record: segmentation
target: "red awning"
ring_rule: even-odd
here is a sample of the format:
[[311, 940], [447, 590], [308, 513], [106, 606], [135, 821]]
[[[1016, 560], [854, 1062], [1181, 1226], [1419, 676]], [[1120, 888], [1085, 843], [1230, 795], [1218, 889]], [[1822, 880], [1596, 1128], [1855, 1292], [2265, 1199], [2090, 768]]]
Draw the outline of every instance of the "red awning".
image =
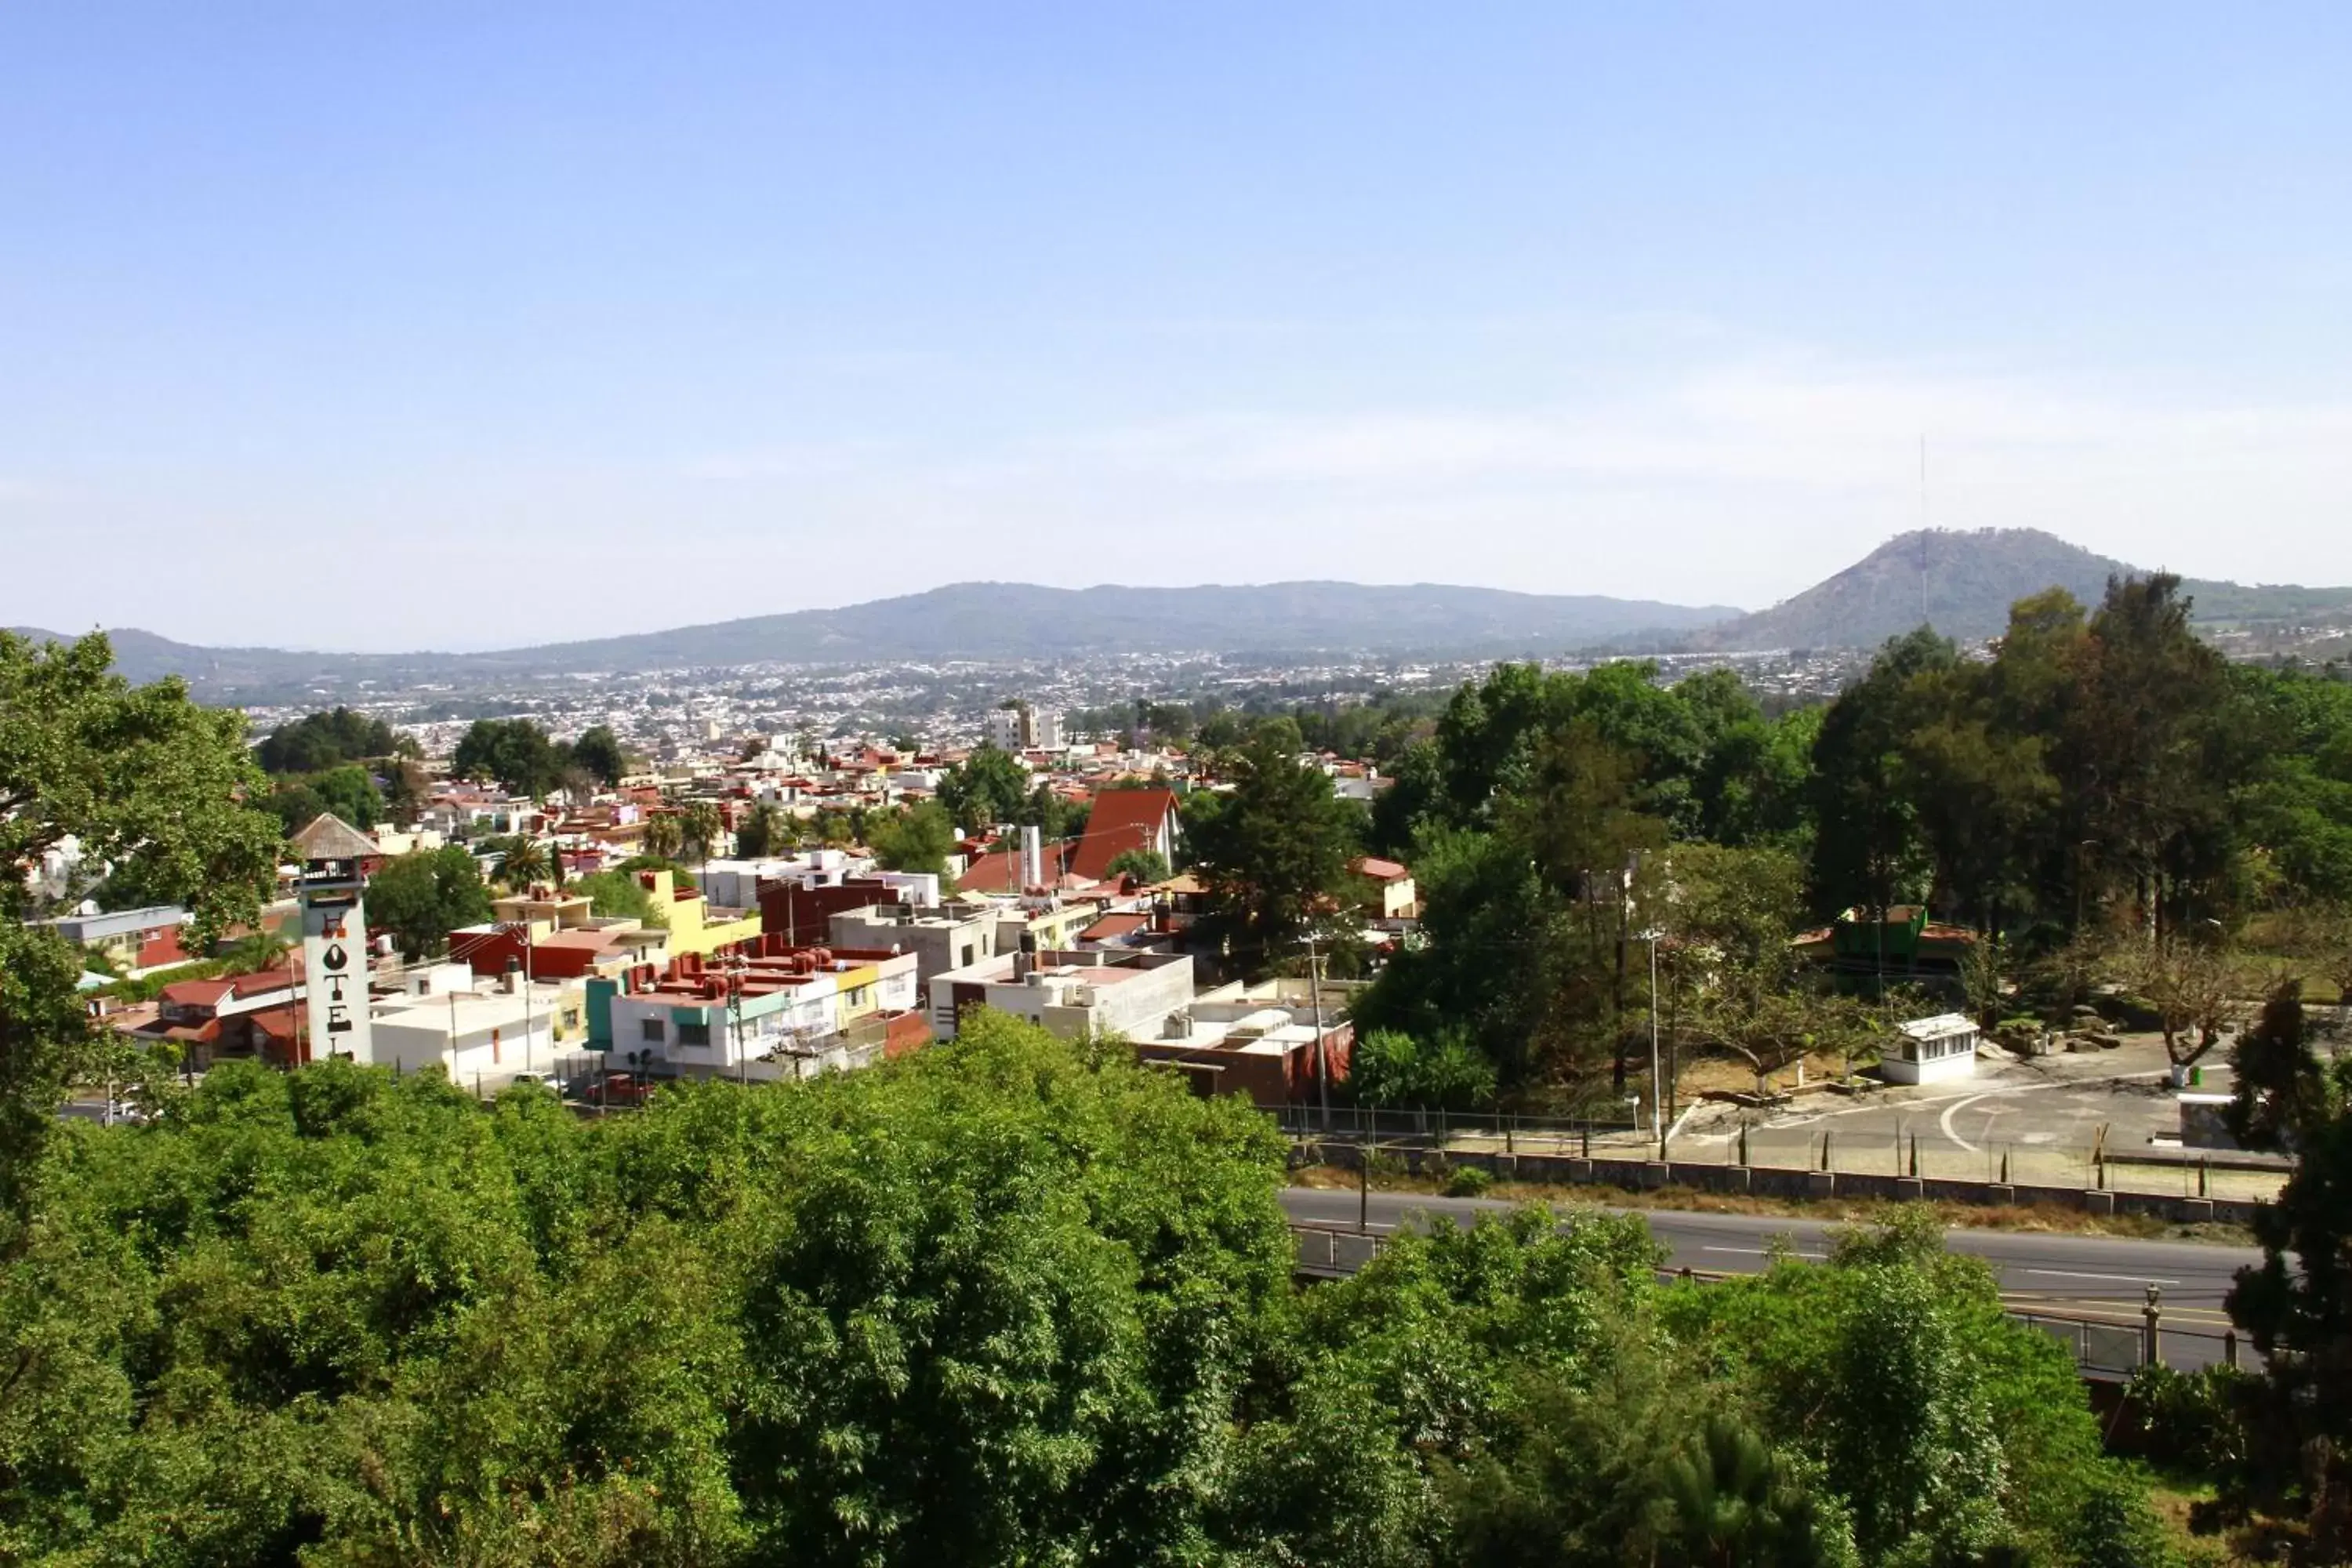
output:
[[217, 1042], [221, 1024], [216, 1017], [200, 1026], [171, 1026], [163, 1031], [164, 1037], [182, 1043], [195, 1044], [210, 1044]]

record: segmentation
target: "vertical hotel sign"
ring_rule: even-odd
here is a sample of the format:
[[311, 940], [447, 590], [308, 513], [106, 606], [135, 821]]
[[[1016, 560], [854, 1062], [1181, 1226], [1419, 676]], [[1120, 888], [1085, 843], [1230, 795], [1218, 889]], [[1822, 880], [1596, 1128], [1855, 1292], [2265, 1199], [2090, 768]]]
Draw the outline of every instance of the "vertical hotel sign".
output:
[[372, 1061], [368, 994], [368, 955], [359, 886], [354, 882], [306, 885], [302, 891], [307, 1011], [306, 1059], [315, 1061], [343, 1055], [362, 1063]]

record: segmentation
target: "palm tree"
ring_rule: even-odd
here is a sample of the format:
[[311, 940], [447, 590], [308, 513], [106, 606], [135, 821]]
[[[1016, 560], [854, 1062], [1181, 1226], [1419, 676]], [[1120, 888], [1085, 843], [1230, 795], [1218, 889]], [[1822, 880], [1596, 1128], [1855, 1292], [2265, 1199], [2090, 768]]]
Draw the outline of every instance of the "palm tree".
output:
[[509, 842], [501, 866], [500, 876], [509, 888], [519, 891], [527, 891], [535, 880], [547, 875], [550, 868], [550, 858], [544, 846], [533, 839], [518, 837]]
[[763, 801], [754, 805], [737, 831], [737, 847], [739, 855], [755, 858], [773, 854], [784, 847], [786, 840], [780, 812], [772, 804]]
[[661, 859], [674, 859], [680, 851], [684, 835], [679, 820], [675, 815], [661, 814], [655, 816], [648, 821], [644, 837], [644, 847], [646, 853]]
[[723, 820], [716, 805], [707, 800], [698, 800], [688, 803], [682, 814], [683, 847], [690, 847], [706, 870], [712, 851], [724, 829]]

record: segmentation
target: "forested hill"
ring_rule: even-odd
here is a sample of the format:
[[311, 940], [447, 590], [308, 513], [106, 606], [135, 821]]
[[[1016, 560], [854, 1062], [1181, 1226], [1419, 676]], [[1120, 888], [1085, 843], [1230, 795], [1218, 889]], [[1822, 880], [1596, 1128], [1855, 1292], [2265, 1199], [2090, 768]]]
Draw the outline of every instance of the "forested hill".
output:
[[[1978, 641], [2001, 633], [2013, 602], [2053, 587], [2063, 588], [2087, 605], [2098, 603], [2110, 575], [2144, 574], [2151, 568], [2104, 557], [2038, 530], [1922, 531], [1899, 535], [1833, 576], [1769, 609], [1714, 625], [1690, 634], [1685, 646], [1708, 650], [1873, 647], [1925, 624], [1959, 641]], [[2193, 580], [2183, 584], [2200, 625], [2292, 622], [2313, 616], [2336, 621], [2352, 613], [2352, 589], [2274, 586]]]
[[[2095, 604], [2111, 574], [2143, 571], [2030, 529], [1905, 533], [1822, 583], [1762, 613], [1591, 595], [1549, 595], [1446, 584], [1373, 585], [1332, 582], [1161, 587], [1104, 585], [1075, 590], [1014, 583], [966, 583], [842, 607], [751, 617], [648, 633], [480, 653], [344, 654], [194, 647], [134, 628], [112, 631], [119, 668], [134, 681], [182, 674], [207, 701], [255, 701], [322, 683], [371, 682], [383, 691], [430, 682], [785, 662], [812, 664], [1078, 658], [1120, 652], [1209, 652], [1234, 656], [1341, 652], [1376, 657], [1475, 658], [1556, 656], [1605, 646], [1630, 652], [1874, 647], [1927, 621], [1945, 635], [1969, 641], [1998, 635], [2014, 601], [2056, 585]], [[2352, 623], [2352, 590], [2188, 583], [2200, 627]]]
[[1011, 583], [967, 583], [834, 610], [814, 610], [526, 650], [520, 656], [575, 668], [635, 668], [763, 659], [805, 661], [885, 658], [1033, 658], [1140, 650], [1245, 652], [1341, 649], [1392, 654], [1541, 653], [1629, 633], [1685, 630], [1732, 616], [1737, 610], [1583, 595], [1548, 595], [1443, 584], [1371, 585], [1335, 582], [1296, 582], [1255, 585], [1160, 587], [1104, 585], [1075, 590]]
[[1592, 595], [1553, 595], [1442, 584], [1370, 585], [1335, 582], [1158, 588], [1108, 585], [1073, 590], [1015, 583], [966, 583], [849, 606], [751, 617], [650, 633], [475, 654], [311, 655], [263, 648], [194, 647], [135, 629], [112, 632], [120, 668], [134, 680], [181, 673], [208, 697], [311, 679], [368, 679], [391, 687], [413, 681], [781, 662], [822, 663], [903, 659], [1014, 659], [1138, 651], [1275, 653], [1340, 650], [1381, 656], [1476, 658], [1550, 655], [1632, 635], [1660, 640], [1738, 614], [1733, 606], [1696, 606]]

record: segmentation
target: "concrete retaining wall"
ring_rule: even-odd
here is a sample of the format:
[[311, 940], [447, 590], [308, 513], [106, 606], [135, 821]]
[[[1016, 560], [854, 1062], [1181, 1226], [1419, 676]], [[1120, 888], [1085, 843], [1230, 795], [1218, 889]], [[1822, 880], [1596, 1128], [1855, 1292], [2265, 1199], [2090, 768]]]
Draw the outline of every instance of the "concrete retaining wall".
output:
[[[2220, 1220], [2248, 1224], [2261, 1205], [2256, 1202], [1955, 1180], [1637, 1159], [1443, 1151], [1390, 1144], [1382, 1152], [1417, 1173], [1434, 1161], [1448, 1168], [1478, 1165], [1503, 1180], [1546, 1184], [1612, 1185], [1626, 1190], [1653, 1190], [1674, 1185], [1685, 1190], [1800, 1199], [1843, 1197], [1906, 1200], [1922, 1198], [2001, 1206], [2043, 1205], [2093, 1212], [2146, 1215], [2177, 1223]], [[1354, 1142], [1299, 1140], [1293, 1143], [1292, 1163], [1356, 1168], [1362, 1148]]]

